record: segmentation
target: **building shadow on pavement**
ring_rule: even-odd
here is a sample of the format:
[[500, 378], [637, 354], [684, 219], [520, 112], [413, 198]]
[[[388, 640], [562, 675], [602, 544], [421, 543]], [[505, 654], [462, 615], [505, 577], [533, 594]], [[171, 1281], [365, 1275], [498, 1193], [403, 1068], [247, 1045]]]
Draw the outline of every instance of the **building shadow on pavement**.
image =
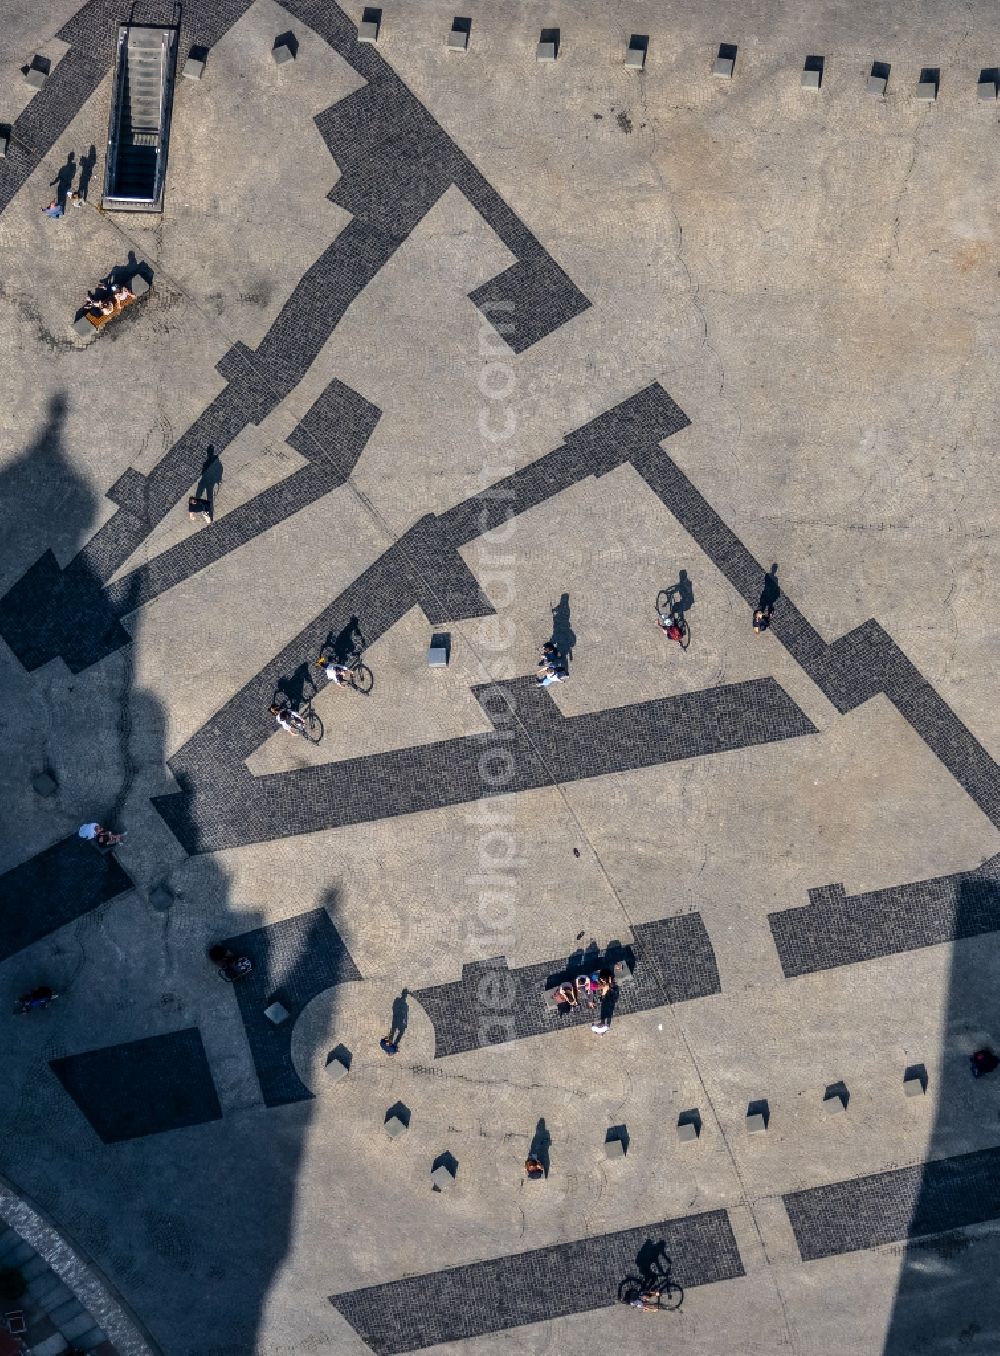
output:
[[[296, 1200], [303, 1139], [312, 1116], [312, 1095], [291, 1068], [291, 1028], [313, 993], [355, 970], [326, 907], [270, 926], [260, 912], [233, 898], [230, 879], [210, 854], [189, 859], [149, 801], [172, 782], [166, 768], [166, 712], [156, 694], [135, 684], [144, 617], [138, 610], [130, 623], [132, 642], [80, 676], [57, 659], [27, 674], [7, 644], [0, 640], [0, 679], [10, 702], [40, 716], [18, 725], [0, 782], [7, 811], [0, 826], [0, 1036], [5, 1046], [4, 1174], [97, 1267], [157, 1348], [171, 1356], [247, 1356], [264, 1349], [259, 1326], [269, 1290], [286, 1257]], [[16, 579], [37, 554], [39, 539], [63, 561], [74, 558], [98, 525], [100, 502], [66, 456], [66, 398], [53, 397], [38, 436], [0, 475], [0, 581]], [[236, 937], [252, 938], [256, 988], [293, 994], [286, 1026], [258, 1023], [248, 991], [221, 981], [205, 952], [211, 943]], [[126, 844], [104, 857], [77, 836], [78, 825], [92, 818], [129, 830]], [[41, 982], [61, 994], [51, 1009], [14, 1018], [10, 998]], [[41, 581], [34, 624], [44, 628], [47, 590]]]

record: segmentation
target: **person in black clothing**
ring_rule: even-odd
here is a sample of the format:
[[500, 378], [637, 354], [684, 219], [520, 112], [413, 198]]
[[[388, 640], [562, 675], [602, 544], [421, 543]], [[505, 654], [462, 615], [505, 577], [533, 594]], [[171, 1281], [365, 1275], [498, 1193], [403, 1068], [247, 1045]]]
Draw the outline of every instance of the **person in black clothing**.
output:
[[217, 966], [219, 976], [229, 982], [233, 982], [250, 974], [252, 970], [252, 963], [249, 957], [237, 954], [219, 943], [211, 947], [208, 952], [209, 959]]

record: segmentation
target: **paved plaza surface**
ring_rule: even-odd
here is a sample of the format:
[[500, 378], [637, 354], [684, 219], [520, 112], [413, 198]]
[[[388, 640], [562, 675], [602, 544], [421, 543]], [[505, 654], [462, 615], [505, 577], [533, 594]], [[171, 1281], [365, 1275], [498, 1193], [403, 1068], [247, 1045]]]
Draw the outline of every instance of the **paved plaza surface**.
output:
[[[455, 8], [385, 0], [374, 44], [358, 42], [363, 6], [322, 0], [189, 0], [178, 50], [209, 49], [202, 80], [177, 79], [163, 215], [100, 211], [118, 8], [104, 0], [8, 5], [0, 64], [0, 376], [0, 671], [6, 716], [0, 887], [5, 1073], [0, 1213], [68, 1281], [118, 1352], [192, 1356], [554, 1353], [571, 1344], [696, 1356], [1000, 1351], [1000, 1077], [972, 1080], [967, 1056], [1000, 1038], [994, 956], [1000, 928], [1000, 739], [997, 732], [997, 100], [981, 97], [1000, 60], [993, 5], [840, 4], [470, 3], [466, 51], [446, 46]], [[88, 289], [112, 269], [151, 281], [149, 293], [89, 340], [72, 330]], [[557, 1012], [553, 986], [607, 964], [619, 975], [599, 1035], [594, 1011]], [[680, 1312], [647, 1315], [617, 1304], [620, 1282], [662, 1275], [666, 1260], [685, 1297]], [[277, 731], [267, 709], [277, 693], [312, 705], [324, 731], [318, 744]], [[312, 661], [361, 655], [370, 691], [328, 685]], [[204, 956], [219, 941], [253, 960], [250, 977], [225, 985]], [[536, 686], [538, 651], [551, 636], [568, 660], [569, 682]], [[682, 650], [655, 623], [663, 590], [685, 613], [691, 644]], [[48, 1011], [13, 1017], [12, 998], [43, 982], [61, 995]], [[128, 833], [107, 855], [76, 834], [91, 819]], [[39, 210], [70, 185], [87, 197], [56, 220]], [[187, 497], [207, 484], [215, 519], [188, 519]], [[39, 90], [22, 73], [36, 55], [51, 63]], [[722, 43], [734, 48], [732, 76], [711, 73]], [[290, 32], [295, 60], [273, 61], [274, 39]], [[404, 1030], [395, 1057], [379, 1048], [392, 1023]], [[546, 1165], [541, 1182], [524, 1177], [529, 1150]], [[886, 65], [885, 92], [867, 90], [874, 62]]]

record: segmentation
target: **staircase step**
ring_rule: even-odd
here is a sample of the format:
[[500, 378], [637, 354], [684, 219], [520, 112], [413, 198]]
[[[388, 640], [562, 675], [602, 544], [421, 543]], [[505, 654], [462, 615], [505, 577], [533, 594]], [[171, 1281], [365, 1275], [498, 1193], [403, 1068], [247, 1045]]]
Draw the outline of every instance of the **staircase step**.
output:
[[67, 1322], [57, 1324], [61, 1333], [67, 1340], [76, 1344], [78, 1339], [85, 1335], [93, 1333], [98, 1334], [97, 1339], [91, 1344], [96, 1347], [103, 1338], [103, 1333], [97, 1328], [89, 1312], [84, 1311]]
[[83, 1307], [77, 1299], [72, 1297], [56, 1307], [49, 1310], [48, 1315], [56, 1326], [62, 1331], [65, 1325], [84, 1312]]
[[27, 1294], [31, 1300], [41, 1308], [46, 1311], [72, 1297], [72, 1293], [69, 1289], [53, 1271], [39, 1277], [28, 1284]]

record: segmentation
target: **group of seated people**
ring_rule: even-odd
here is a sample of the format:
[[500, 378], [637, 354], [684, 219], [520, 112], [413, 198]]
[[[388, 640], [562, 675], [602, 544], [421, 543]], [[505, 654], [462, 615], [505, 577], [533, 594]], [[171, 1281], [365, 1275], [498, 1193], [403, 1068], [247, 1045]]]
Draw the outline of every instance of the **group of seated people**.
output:
[[84, 305], [85, 310], [94, 315], [109, 316], [114, 314], [135, 297], [135, 293], [125, 284], [117, 283], [110, 277], [100, 283], [93, 291], [89, 291]]
[[588, 975], [579, 975], [575, 981], [566, 980], [556, 989], [555, 1000], [557, 1004], [574, 1008], [582, 1004], [590, 1008], [596, 1007], [598, 1001], [607, 997], [612, 991], [614, 984], [614, 976], [612, 970], [602, 969]]

